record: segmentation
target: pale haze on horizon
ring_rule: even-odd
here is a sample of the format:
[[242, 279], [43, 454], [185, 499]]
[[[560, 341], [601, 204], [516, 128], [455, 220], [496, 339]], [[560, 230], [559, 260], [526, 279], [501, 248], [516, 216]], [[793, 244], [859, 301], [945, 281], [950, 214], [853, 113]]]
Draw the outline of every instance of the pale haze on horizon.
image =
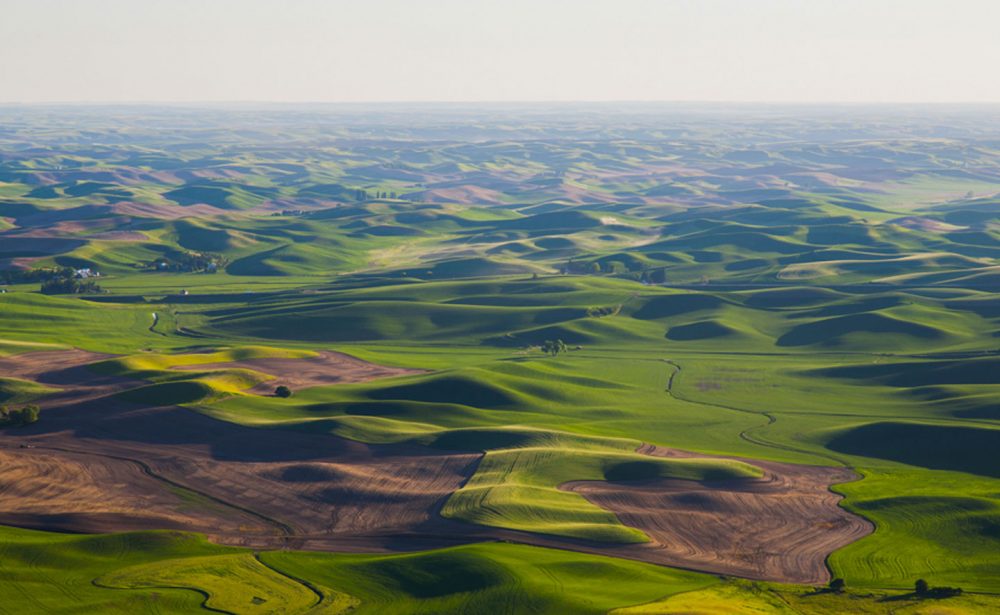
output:
[[202, 101], [345, 102], [380, 101], [627, 101], [912, 102], [999, 102], [1000, 82], [993, 72], [1000, 63], [1000, 2], [989, 0], [428, 0], [2, 0], [0, 12], [0, 102], [177, 102]]

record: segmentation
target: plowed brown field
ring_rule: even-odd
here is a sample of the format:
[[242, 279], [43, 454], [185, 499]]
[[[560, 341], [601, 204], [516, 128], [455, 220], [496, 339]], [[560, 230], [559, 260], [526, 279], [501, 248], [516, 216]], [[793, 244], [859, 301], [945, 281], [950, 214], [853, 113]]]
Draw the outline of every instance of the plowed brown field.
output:
[[[830, 578], [824, 561], [831, 552], [872, 532], [873, 524], [839, 507], [841, 496], [829, 490], [831, 485], [856, 479], [856, 475], [848, 468], [810, 466], [740, 459], [765, 470], [761, 479], [701, 483], [682, 480], [655, 480], [624, 484], [595, 481], [581, 481], [564, 484], [562, 488], [579, 493], [591, 502], [615, 513], [623, 524], [643, 530], [653, 541], [641, 548], [651, 552], [648, 559], [665, 564], [757, 579], [802, 583], [821, 583]], [[677, 450], [645, 445], [638, 451], [654, 456], [707, 457]]]
[[272, 375], [274, 379], [253, 387], [250, 391], [259, 394], [270, 394], [277, 385], [286, 385], [294, 390], [308, 387], [366, 381], [381, 378], [419, 373], [424, 373], [420, 370], [389, 367], [366, 362], [342, 353], [326, 351], [320, 351], [316, 357], [300, 359], [256, 359], [233, 362], [177, 366], [173, 369], [196, 371], [219, 369], [244, 368]]

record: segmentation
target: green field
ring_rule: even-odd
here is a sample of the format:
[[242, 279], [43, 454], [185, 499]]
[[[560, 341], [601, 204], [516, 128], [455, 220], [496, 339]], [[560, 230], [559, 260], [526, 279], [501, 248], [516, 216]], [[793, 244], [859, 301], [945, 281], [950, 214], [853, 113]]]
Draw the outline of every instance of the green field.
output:
[[601, 613], [618, 606], [654, 600], [674, 593], [698, 589], [718, 582], [714, 577], [621, 560], [516, 545], [488, 544], [410, 555], [381, 556], [283, 552], [259, 553], [211, 545], [195, 535], [157, 532], [85, 537], [6, 529], [3, 534], [0, 587], [5, 598], [0, 613], [44, 612], [185, 613], [201, 608], [242, 613], [463, 613], [497, 604], [508, 610], [562, 613]]

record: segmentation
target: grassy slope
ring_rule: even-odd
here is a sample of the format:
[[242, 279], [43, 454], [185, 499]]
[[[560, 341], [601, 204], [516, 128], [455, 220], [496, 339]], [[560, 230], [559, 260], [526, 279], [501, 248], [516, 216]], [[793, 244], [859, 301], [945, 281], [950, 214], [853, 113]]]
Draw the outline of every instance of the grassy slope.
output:
[[162, 311], [156, 306], [123, 304], [97, 305], [74, 298], [47, 296], [19, 292], [0, 295], [0, 336], [14, 341], [67, 345], [99, 352], [133, 353], [139, 348], [172, 348], [189, 344], [190, 341], [160, 335], [149, 330], [153, 323], [152, 312]]
[[988, 313], [975, 309], [955, 310], [947, 300], [897, 292], [876, 292], [854, 295], [833, 291], [817, 302], [808, 295], [816, 289], [798, 289], [804, 298], [774, 296], [774, 292], [723, 292], [666, 290], [618, 280], [570, 277], [549, 277], [536, 280], [519, 278], [488, 280], [393, 284], [306, 295], [280, 294], [250, 306], [207, 311], [200, 328], [212, 334], [323, 343], [366, 343], [416, 341], [444, 345], [487, 345], [516, 348], [559, 337], [570, 344], [628, 347], [663, 347], [664, 338], [674, 347], [696, 350], [729, 350], [736, 347], [745, 352], [875, 352], [890, 349], [897, 352], [989, 349], [988, 337], [995, 326]]
[[450, 497], [441, 512], [442, 516], [498, 527], [598, 541], [622, 543], [646, 542], [648, 538], [639, 530], [622, 526], [614, 515], [587, 502], [581, 495], [556, 489], [563, 483], [574, 480], [602, 480], [623, 481], [656, 478], [673, 478], [693, 480], [739, 479], [760, 476], [760, 471], [748, 465], [726, 460], [660, 459], [638, 455], [625, 448], [615, 451], [609, 447], [595, 448], [592, 442], [589, 449], [550, 446], [492, 450], [486, 454], [472, 479]]
[[32, 381], [0, 377], [0, 405], [26, 403], [34, 400], [41, 396], [54, 391], [53, 388], [40, 385]]
[[351, 610], [359, 602], [350, 596], [315, 585], [308, 586], [279, 573], [263, 564], [252, 553], [220, 555], [161, 560], [150, 564], [142, 564], [118, 570], [100, 577], [93, 582], [98, 586], [125, 589], [183, 587], [195, 588], [206, 596], [203, 604], [206, 609], [236, 613], [266, 613], [270, 614], [307, 613], [333, 615]]
[[430, 613], [439, 614], [495, 611], [517, 613], [604, 613], [617, 606], [640, 603], [666, 595], [699, 588], [716, 582], [714, 577], [622, 560], [507, 544], [482, 544], [416, 554], [392, 555], [363, 555], [266, 553], [261, 557], [264, 562], [292, 576], [351, 593], [362, 601], [357, 613]]
[[243, 613], [403, 613], [465, 613], [490, 605], [510, 612], [601, 613], [616, 607], [659, 599], [673, 593], [705, 587], [717, 581], [711, 576], [667, 569], [640, 563], [525, 546], [485, 544], [417, 554], [393, 555], [361, 555], [284, 552], [263, 552], [257, 557], [242, 549], [213, 545], [194, 535], [175, 532], [139, 532], [102, 536], [75, 536], [0, 527], [0, 613], [188, 613], [211, 609]]
[[209, 544], [193, 536], [174, 533], [133, 533], [104, 536], [76, 536], [2, 528], [0, 544], [0, 592], [5, 598], [0, 604], [0, 612], [11, 613], [53, 612], [76, 613], [134, 613], [139, 612], [162, 613], [183, 613], [197, 610], [204, 599], [202, 595], [188, 590], [167, 588], [112, 590], [103, 588], [93, 582], [96, 578], [123, 567], [155, 564], [166, 559], [224, 553], [227, 549]]
[[4, 356], [36, 351], [53, 350], [58, 350], [67, 348], [67, 346], [62, 344], [47, 344], [34, 342], [18, 341], [7, 339], [0, 339], [0, 356]]
[[[300, 428], [321, 429], [349, 437], [375, 442], [414, 439], [432, 444], [444, 431], [467, 428], [521, 426], [606, 437], [619, 437], [712, 452], [737, 452], [784, 459], [815, 461], [817, 457], [758, 446], [751, 442], [732, 441], [733, 429], [748, 429], [765, 421], [760, 415], [719, 408], [706, 412], [702, 406], [670, 398], [664, 391], [673, 368], [655, 355], [634, 357], [622, 352], [576, 351], [554, 359], [538, 356], [513, 360], [479, 357], [477, 365], [424, 375], [357, 385], [318, 388], [301, 392], [289, 400], [253, 397], [225, 400], [202, 409], [215, 417], [251, 424], [285, 423]], [[504, 447], [503, 441], [479, 443], [470, 439], [465, 447], [478, 449]], [[453, 361], [471, 363], [475, 358], [455, 353]]]
[[840, 594], [796, 586], [756, 583], [737, 580], [690, 592], [683, 593], [650, 603], [613, 610], [612, 615], [759, 615], [765, 613], [784, 615], [837, 615], [844, 613], [863, 615], [933, 615], [937, 614], [964, 615], [993, 612], [1000, 607], [1000, 597], [967, 595], [940, 600], [918, 598], [907, 592], [875, 593], [850, 590]]
[[202, 371], [189, 369], [181, 370], [170, 369], [176, 367], [195, 367], [199, 365], [271, 358], [305, 358], [316, 354], [307, 350], [293, 350], [256, 346], [243, 346], [210, 352], [167, 354], [153, 353], [108, 359], [91, 364], [89, 368], [97, 374], [127, 377], [152, 383], [117, 394], [122, 398], [145, 404], [173, 405], [188, 404], [233, 396], [243, 395], [245, 390], [270, 379], [270, 375], [253, 370], [235, 367], [206, 369]]

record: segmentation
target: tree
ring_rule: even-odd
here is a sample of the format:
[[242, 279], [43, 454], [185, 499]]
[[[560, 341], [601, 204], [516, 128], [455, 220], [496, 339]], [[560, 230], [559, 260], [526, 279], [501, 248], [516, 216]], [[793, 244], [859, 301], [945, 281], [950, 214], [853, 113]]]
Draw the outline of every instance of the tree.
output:
[[21, 424], [26, 425], [34, 423], [38, 421], [40, 414], [40, 408], [36, 405], [29, 405], [21, 408]]
[[929, 589], [929, 585], [927, 581], [923, 579], [918, 579], [915, 583], [915, 593], [918, 595], [924, 595], [928, 593]]
[[658, 284], [662, 284], [667, 281], [666, 277], [666, 273], [665, 269], [661, 268], [660, 269], [656, 269], [650, 272], [648, 278], [651, 283]]
[[275, 396], [282, 398], [287, 398], [291, 397], [292, 393], [291, 389], [284, 385], [279, 385], [275, 390]]
[[558, 340], [547, 340], [542, 344], [541, 348], [543, 352], [552, 356], [556, 356], [561, 352], [565, 352], [567, 348], [566, 344], [560, 339]]
[[835, 578], [830, 581], [828, 586], [830, 591], [837, 593], [842, 593], [844, 590], [846, 585], [845, 581], [841, 578]]

